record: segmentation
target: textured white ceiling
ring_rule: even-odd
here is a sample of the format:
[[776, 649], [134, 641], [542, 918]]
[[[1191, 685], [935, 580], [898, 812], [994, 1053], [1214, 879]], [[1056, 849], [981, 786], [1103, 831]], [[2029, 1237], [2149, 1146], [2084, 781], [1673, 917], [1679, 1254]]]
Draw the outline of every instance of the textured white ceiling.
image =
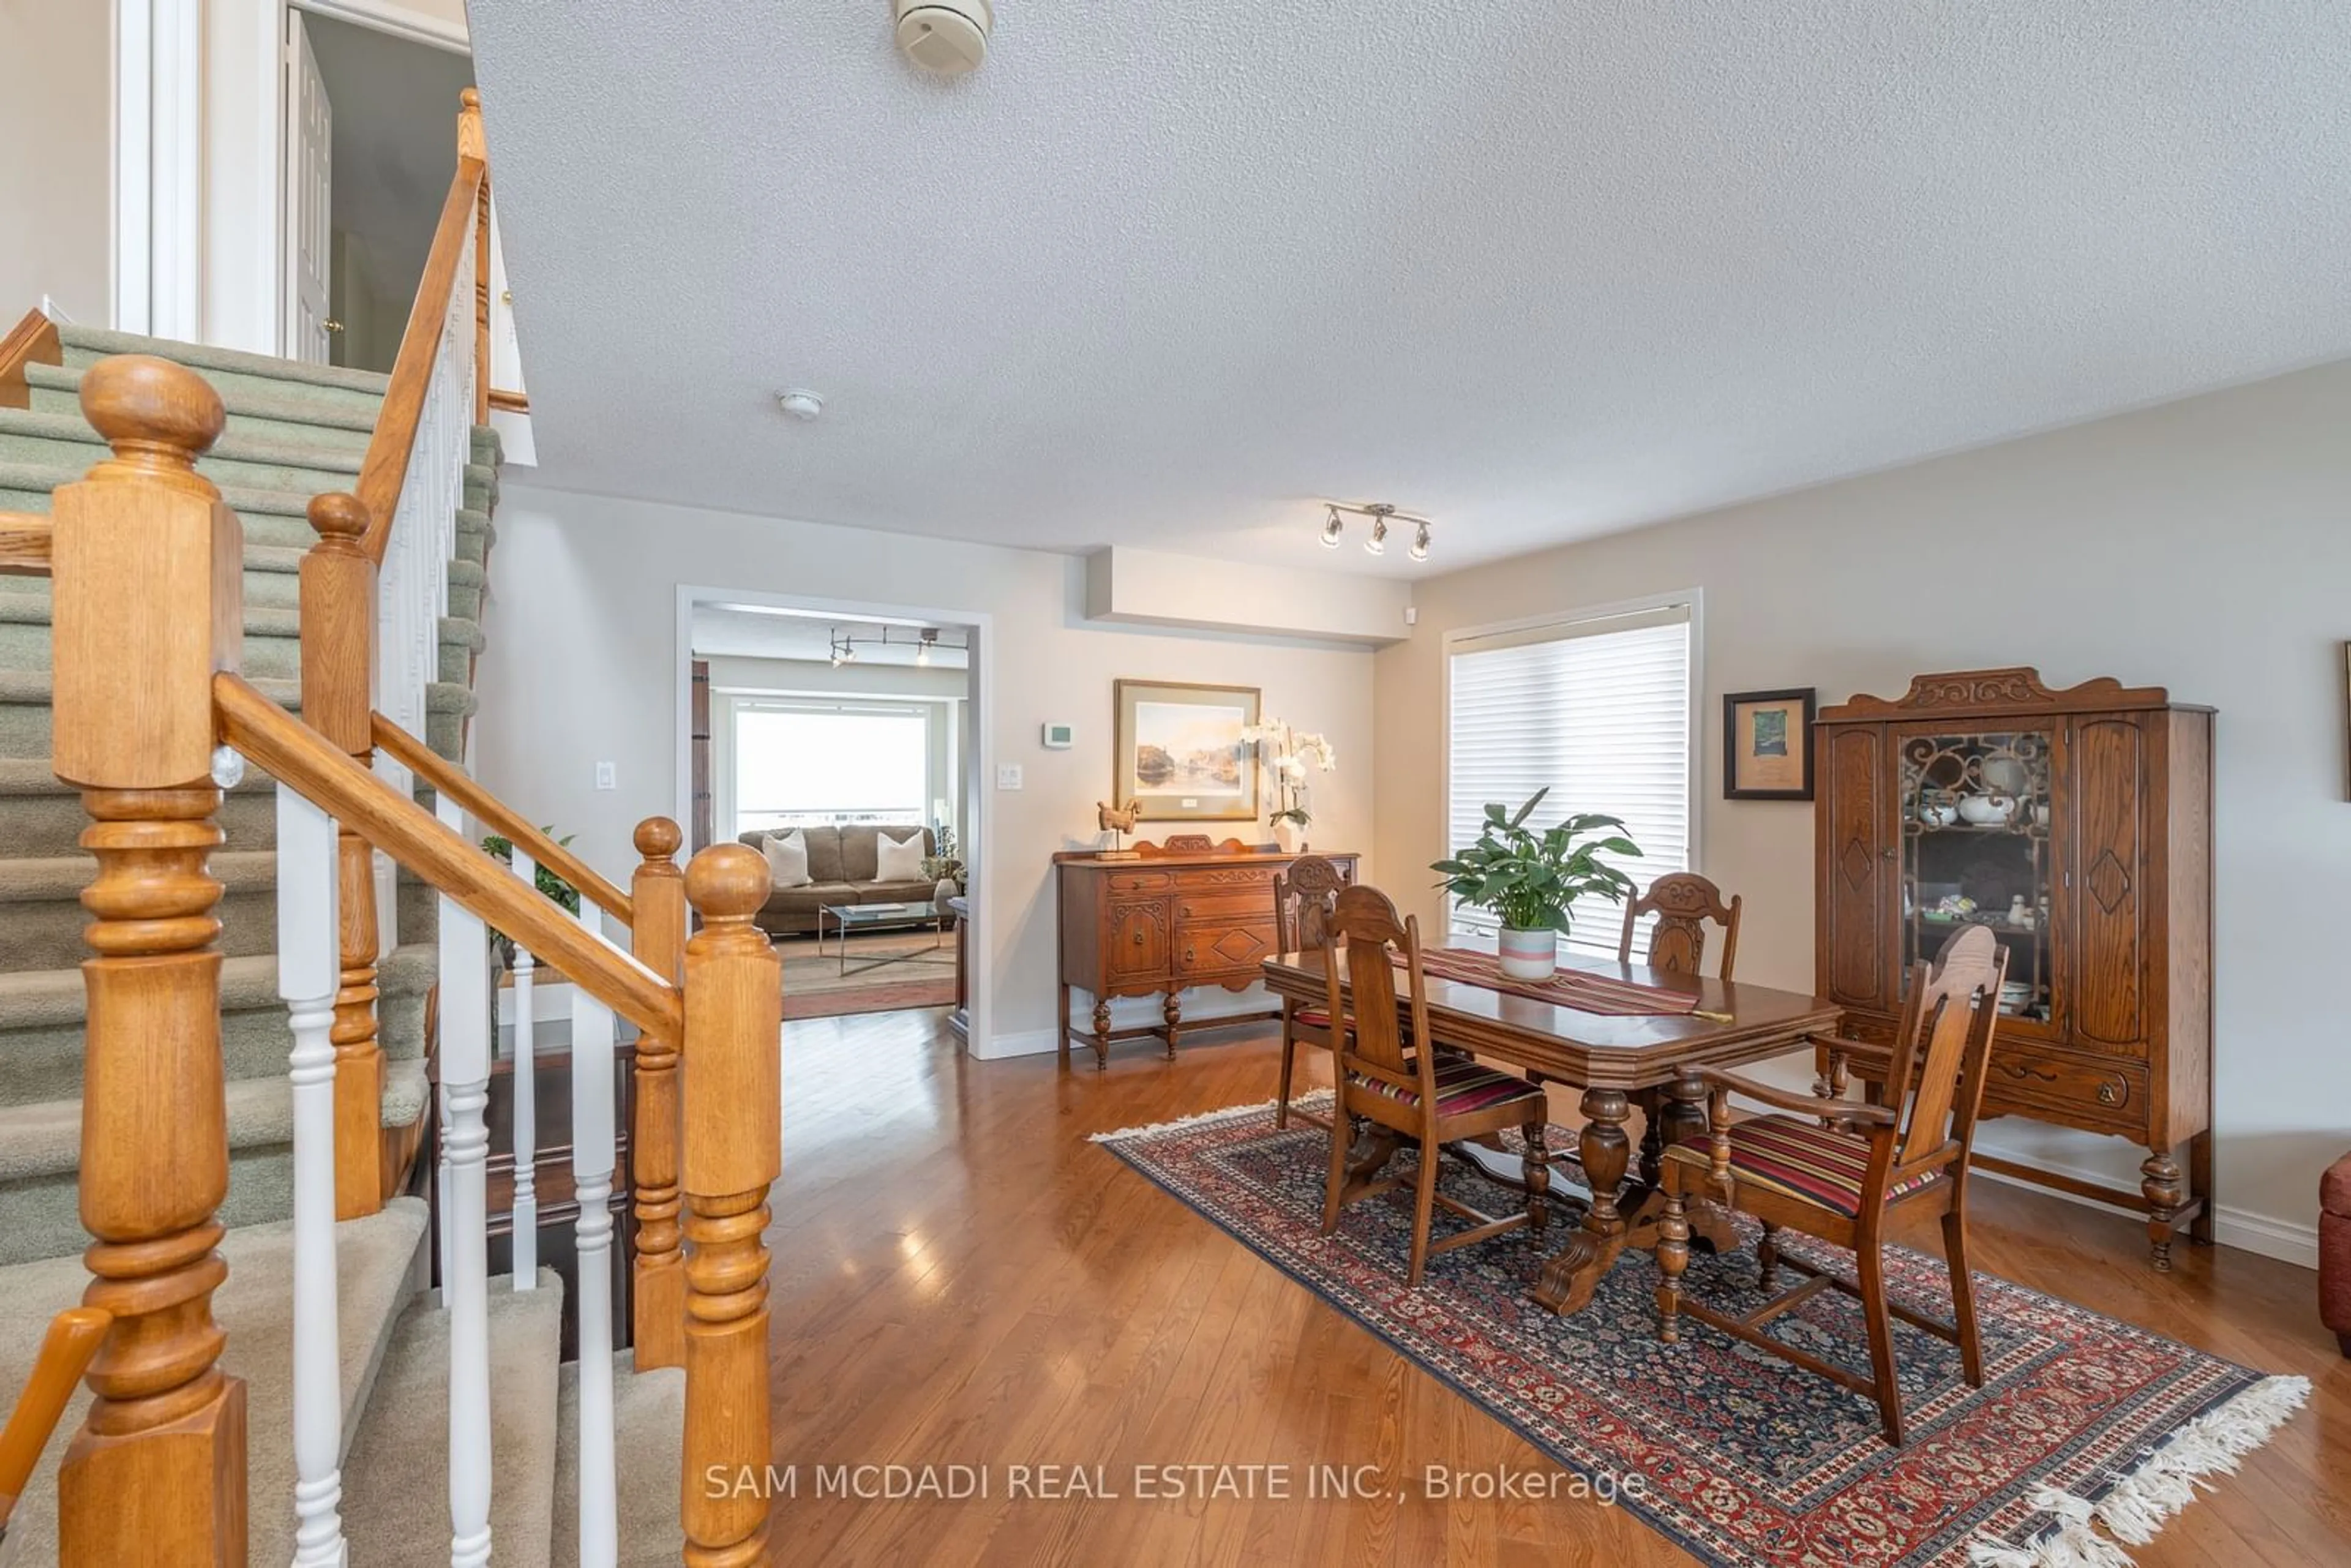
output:
[[[1317, 496], [1387, 500], [1437, 518], [1435, 570], [2178, 396], [2351, 352], [2351, 13], [2339, 0], [1002, 0], [986, 68], [953, 83], [918, 76], [892, 49], [887, 0], [767, 0], [661, 6], [611, 0], [472, 0], [475, 43], [546, 483], [801, 518], [1066, 549], [1133, 542], [1210, 555], [1372, 569], [1362, 549], [1319, 550]], [[771, 393], [793, 385], [828, 395], [820, 423], [782, 419]]]

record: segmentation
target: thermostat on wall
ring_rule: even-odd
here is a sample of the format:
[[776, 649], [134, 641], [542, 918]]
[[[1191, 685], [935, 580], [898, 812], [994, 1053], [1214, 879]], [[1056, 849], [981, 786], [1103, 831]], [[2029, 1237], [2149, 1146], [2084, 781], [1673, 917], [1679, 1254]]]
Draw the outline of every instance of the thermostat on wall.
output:
[[1041, 745], [1048, 749], [1067, 749], [1072, 747], [1074, 741], [1073, 725], [1066, 723], [1047, 722], [1043, 725], [1041, 730]]

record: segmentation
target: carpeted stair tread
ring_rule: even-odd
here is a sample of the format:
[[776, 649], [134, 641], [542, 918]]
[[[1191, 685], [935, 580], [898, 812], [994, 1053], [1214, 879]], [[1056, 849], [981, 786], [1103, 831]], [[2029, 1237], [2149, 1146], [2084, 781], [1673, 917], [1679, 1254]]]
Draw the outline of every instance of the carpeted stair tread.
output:
[[[418, 1296], [401, 1312], [343, 1472], [342, 1516], [354, 1561], [376, 1568], [446, 1564], [450, 1552], [446, 1510], [450, 1318], [434, 1296]], [[488, 1301], [491, 1374], [491, 1553], [495, 1563], [545, 1568], [556, 1514], [559, 1377], [564, 1294], [559, 1275], [541, 1268], [536, 1290], [517, 1291], [507, 1277], [491, 1280]]]
[[311, 363], [247, 351], [167, 340], [63, 322], [57, 324], [60, 345], [68, 364], [78, 367], [113, 354], [134, 353], [163, 357], [199, 371], [220, 371], [296, 385], [342, 390], [381, 398], [388, 392], [391, 377], [384, 373]]
[[[228, 416], [226, 434], [290, 440], [311, 440], [335, 446], [357, 445], [362, 451], [371, 438], [380, 406], [372, 402], [331, 401], [251, 389], [241, 383], [232, 387], [216, 387]], [[79, 415], [79, 391], [82, 368], [33, 362], [24, 367], [32, 412]]]
[[[78, 967], [0, 973], [0, 1107], [73, 1099], [81, 1093], [87, 990]], [[225, 1072], [230, 1080], [284, 1078], [292, 1042], [284, 1005], [277, 994], [277, 958], [267, 953], [226, 958], [221, 967], [222, 1047]], [[423, 1055], [423, 998], [437, 978], [437, 951], [429, 946], [413, 945], [397, 949], [379, 966], [379, 1044], [388, 1060], [413, 1061]], [[403, 1103], [411, 1092], [405, 1075], [395, 1083]]]
[[[679, 1479], [684, 1462], [684, 1384], [681, 1367], [635, 1373], [631, 1352], [615, 1356], [615, 1410], [620, 1568], [664, 1568], [677, 1562], [683, 1537]], [[578, 1529], [580, 1414], [577, 1364], [561, 1368], [552, 1568], [577, 1568], [580, 1562]]]
[[[80, 1103], [79, 1099], [0, 1107], [0, 1183], [70, 1172], [79, 1166]], [[230, 1080], [226, 1085], [228, 1145], [231, 1151], [268, 1148], [290, 1144], [293, 1127], [292, 1094], [289, 1082], [279, 1076]], [[413, 1124], [423, 1111], [430, 1090], [423, 1060], [385, 1061], [380, 1125], [400, 1129]]]
[[[53, 685], [50, 671], [10, 669], [0, 665], [0, 758], [47, 758], [51, 754], [53, 733], [51, 706]], [[298, 681], [257, 675], [246, 677], [256, 689], [287, 711], [300, 712]]]
[[[299, 609], [246, 604], [243, 611], [244, 642], [240, 664], [245, 674], [298, 679], [299, 655]], [[21, 669], [49, 669], [52, 664], [53, 642], [50, 634], [52, 601], [48, 595], [0, 592], [0, 664]]]
[[[229, 1270], [213, 1302], [215, 1319], [227, 1336], [222, 1365], [247, 1382], [248, 1557], [256, 1564], [290, 1562], [294, 1533], [290, 1350], [293, 1316], [292, 1239], [290, 1220], [230, 1229], [218, 1247]], [[428, 1228], [425, 1207], [414, 1198], [397, 1198], [375, 1215], [337, 1226], [340, 1380], [346, 1421], [345, 1451], [366, 1408], [400, 1310], [412, 1295], [412, 1278]], [[78, 1253], [0, 1269], [0, 1392], [21, 1389], [50, 1318], [78, 1301], [89, 1277]], [[0, 1568], [45, 1568], [57, 1561], [57, 1469], [89, 1400], [78, 1392], [37, 1468], [0, 1546]]]
[[[249, 611], [256, 608], [293, 610], [298, 606], [298, 570], [306, 549], [297, 547], [256, 544], [248, 539], [244, 552], [242, 585], [246, 608]], [[46, 603], [52, 597], [49, 578], [0, 575], [0, 599], [37, 599]]]
[[[79, 854], [78, 837], [90, 822], [78, 789], [55, 779], [49, 757], [0, 758], [0, 851], [16, 859]], [[226, 836], [225, 848], [234, 851], [266, 849], [275, 845], [273, 782], [258, 769], [249, 768], [236, 789], [227, 792], [216, 819]]]
[[[350, 488], [356, 482], [364, 457], [361, 452], [336, 450], [303, 443], [249, 439], [225, 435], [198, 460], [197, 470], [217, 485], [319, 491]], [[95, 432], [77, 415], [34, 413], [24, 410], [0, 409], [0, 458], [16, 464], [45, 465], [74, 471], [74, 478], [105, 457], [107, 449]]]

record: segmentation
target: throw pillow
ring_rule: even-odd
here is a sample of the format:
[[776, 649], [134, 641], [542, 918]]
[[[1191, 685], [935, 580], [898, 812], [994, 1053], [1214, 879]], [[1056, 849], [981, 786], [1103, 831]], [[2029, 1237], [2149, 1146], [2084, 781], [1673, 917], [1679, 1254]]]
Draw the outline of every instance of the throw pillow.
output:
[[782, 835], [767, 835], [761, 842], [768, 864], [773, 890], [782, 890], [810, 885], [812, 880], [809, 873], [808, 848], [804, 834], [799, 829]]
[[918, 829], [903, 840], [893, 840], [885, 833], [876, 834], [877, 868], [876, 880], [884, 883], [923, 881], [922, 862], [925, 855], [923, 832]]

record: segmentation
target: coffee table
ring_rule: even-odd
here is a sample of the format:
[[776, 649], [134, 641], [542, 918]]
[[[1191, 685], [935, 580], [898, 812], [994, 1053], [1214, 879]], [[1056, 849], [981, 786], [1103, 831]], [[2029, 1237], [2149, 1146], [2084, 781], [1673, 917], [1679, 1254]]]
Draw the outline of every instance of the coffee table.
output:
[[[820, 904], [818, 914], [819, 956], [822, 956], [827, 918], [831, 919], [840, 944], [840, 973], [843, 977], [922, 957], [926, 953], [939, 951], [944, 946], [944, 918], [932, 904]], [[852, 931], [919, 928], [927, 922], [932, 926], [935, 939], [930, 948], [914, 948], [864, 961], [852, 969], [849, 962], [846, 937]]]

